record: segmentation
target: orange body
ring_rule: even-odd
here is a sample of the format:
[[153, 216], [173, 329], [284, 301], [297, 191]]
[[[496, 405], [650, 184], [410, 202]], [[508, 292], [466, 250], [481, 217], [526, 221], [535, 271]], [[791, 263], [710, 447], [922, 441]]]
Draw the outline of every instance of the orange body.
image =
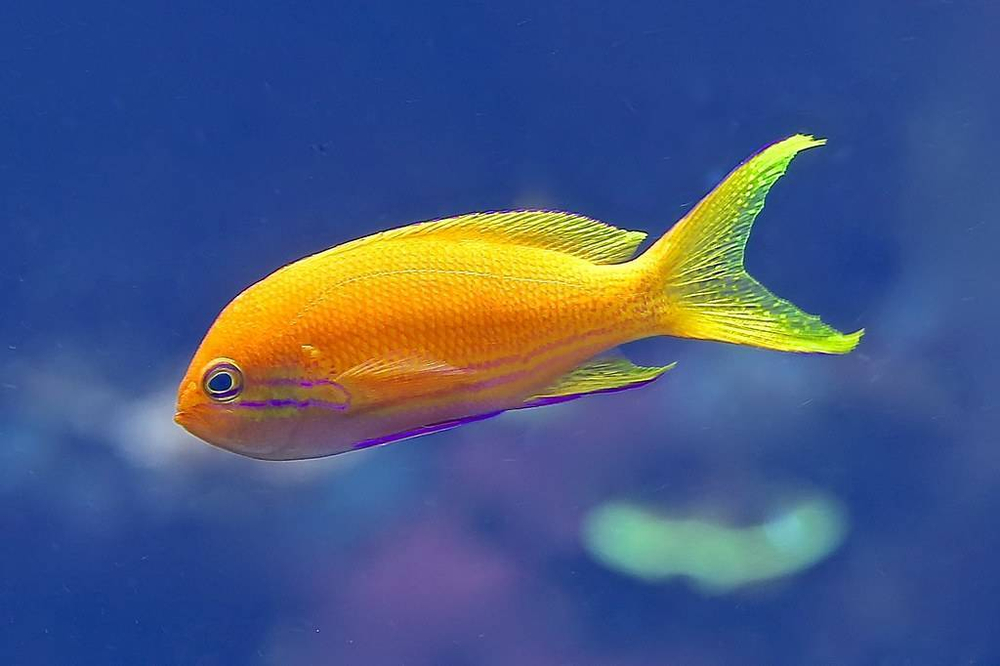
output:
[[[201, 371], [216, 357], [238, 357], [247, 384], [260, 386], [256, 402], [293, 399], [298, 403], [316, 399], [317, 407], [284, 406], [244, 414], [234, 423], [216, 418], [221, 410], [241, 411], [237, 405], [204, 404], [201, 418], [191, 413], [191, 431], [225, 447], [229, 440], [246, 441], [246, 431], [274, 431], [253, 454], [262, 457], [305, 457], [336, 453], [359, 443], [424, 425], [514, 408], [595, 354], [626, 341], [651, 334], [651, 304], [637, 284], [641, 277], [633, 265], [597, 265], [570, 255], [537, 248], [438, 239], [432, 236], [356, 244], [306, 258], [246, 290], [225, 309], [193, 361], [186, 391], [199, 394]], [[331, 384], [314, 382], [336, 378], [375, 359], [385, 364], [384, 372]], [[283, 436], [289, 418], [296, 422], [294, 442]], [[348, 403], [348, 409], [325, 408], [324, 402]], [[313, 448], [318, 441], [327, 443], [318, 451]]]

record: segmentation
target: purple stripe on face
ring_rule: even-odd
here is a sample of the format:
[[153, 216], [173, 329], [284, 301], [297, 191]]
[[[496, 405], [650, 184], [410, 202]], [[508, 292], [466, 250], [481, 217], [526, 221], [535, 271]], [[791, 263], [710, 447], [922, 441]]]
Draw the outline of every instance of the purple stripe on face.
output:
[[501, 414], [505, 410], [501, 410], [483, 414], [445, 421], [408, 430], [384, 436], [361, 441], [353, 445], [354, 450], [367, 448], [418, 436], [442, 431], [466, 424], [491, 418]]
[[289, 407], [293, 407], [297, 409], [303, 409], [313, 407], [341, 411], [346, 410], [349, 404], [318, 400], [270, 399], [272, 400], [252, 401], [244, 401], [234, 404], [235, 407], [253, 409], [263, 409]]
[[577, 399], [581, 397], [592, 395], [615, 393], [640, 388], [649, 384], [660, 377], [658, 377], [623, 386], [603, 389], [560, 396], [553, 396], [543, 397], [526, 402], [519, 409], [538, 407], [561, 403]]

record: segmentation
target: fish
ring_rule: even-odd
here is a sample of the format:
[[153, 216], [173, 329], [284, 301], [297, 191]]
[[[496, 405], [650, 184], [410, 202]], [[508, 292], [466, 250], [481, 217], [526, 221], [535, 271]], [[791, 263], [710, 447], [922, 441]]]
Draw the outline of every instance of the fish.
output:
[[589, 396], [635, 389], [654, 382], [675, 365], [641, 366], [630, 362], [618, 348], [625, 343], [654, 336], [690, 338], [792, 352], [845, 354], [857, 346], [865, 330], [844, 334], [771, 293], [744, 270], [744, 250], [752, 227], [768, 192], [798, 152], [824, 144], [826, 140], [798, 134], [767, 146], [735, 169], [658, 240], [638, 254], [646, 233], [621, 229], [580, 214], [548, 210], [519, 210], [473, 213], [409, 225], [360, 238], [290, 263], [244, 290], [221, 311], [199, 346], [179, 386], [175, 421], [193, 435], [220, 448], [263, 461], [309, 459], [355, 451], [454, 428], [514, 410], [541, 407]]

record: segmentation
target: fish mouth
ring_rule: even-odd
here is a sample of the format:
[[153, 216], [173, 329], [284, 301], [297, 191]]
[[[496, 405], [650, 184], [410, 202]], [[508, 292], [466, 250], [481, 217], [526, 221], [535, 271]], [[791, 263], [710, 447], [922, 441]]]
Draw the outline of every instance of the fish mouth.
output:
[[174, 422], [189, 434], [205, 441], [205, 437], [202, 433], [204, 429], [200, 427], [201, 423], [197, 411], [189, 410], [177, 409], [173, 418]]
[[222, 437], [208, 426], [203, 419], [204, 412], [196, 406], [192, 409], [176, 409], [174, 416], [174, 422], [182, 428], [185, 432], [212, 447], [236, 455], [261, 460], [283, 460], [279, 453], [270, 449], [260, 451], [229, 441], [226, 437]]
[[189, 410], [176, 409], [173, 419], [175, 423], [189, 433], [194, 434], [192, 428], [196, 423], [195, 415]]

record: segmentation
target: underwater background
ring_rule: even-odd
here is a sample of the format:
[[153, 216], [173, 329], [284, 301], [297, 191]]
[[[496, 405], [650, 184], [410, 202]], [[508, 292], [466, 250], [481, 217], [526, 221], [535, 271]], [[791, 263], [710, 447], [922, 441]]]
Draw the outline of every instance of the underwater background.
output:
[[[0, 26], [0, 371], [0, 664], [1000, 664], [1000, 460], [997, 351], [1000, 227], [998, 152], [1000, 3], [986, 1], [695, 3], [639, 2], [213, 3], [140, 1], [7, 3]], [[633, 360], [678, 367], [649, 388], [533, 410], [357, 454], [297, 463], [263, 463], [213, 449], [173, 424], [175, 389], [196, 346], [221, 307], [240, 290], [285, 262], [376, 230], [472, 210], [541, 207], [576, 211], [657, 237], [740, 161], [762, 146], [797, 131], [828, 137], [829, 146], [802, 155], [775, 187], [749, 241], [747, 269], [774, 291], [843, 330], [868, 329], [860, 348], [846, 357], [806, 356], [663, 338], [628, 346]]]

